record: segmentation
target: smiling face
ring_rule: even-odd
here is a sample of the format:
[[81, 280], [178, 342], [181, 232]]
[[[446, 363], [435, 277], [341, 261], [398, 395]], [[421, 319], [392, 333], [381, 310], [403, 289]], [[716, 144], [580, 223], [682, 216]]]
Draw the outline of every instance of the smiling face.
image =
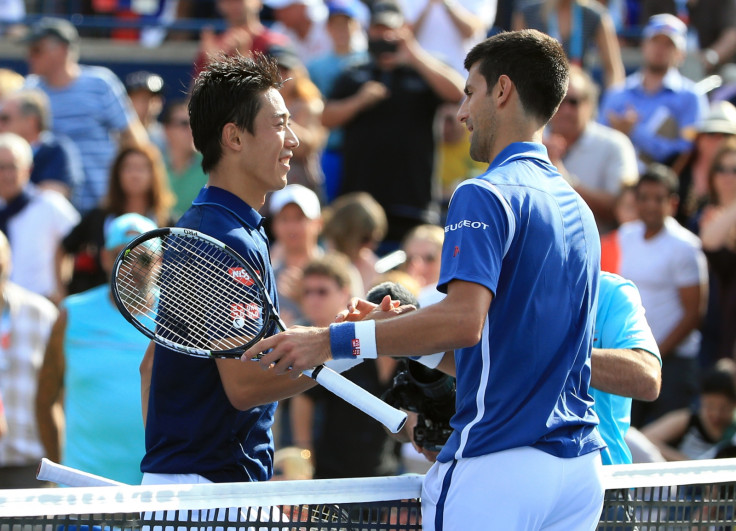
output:
[[479, 63], [475, 63], [470, 69], [464, 90], [466, 95], [457, 114], [459, 120], [464, 123], [470, 134], [470, 155], [473, 160], [480, 162], [490, 162], [490, 155], [495, 137], [495, 114], [487, 88], [486, 80], [479, 71]]

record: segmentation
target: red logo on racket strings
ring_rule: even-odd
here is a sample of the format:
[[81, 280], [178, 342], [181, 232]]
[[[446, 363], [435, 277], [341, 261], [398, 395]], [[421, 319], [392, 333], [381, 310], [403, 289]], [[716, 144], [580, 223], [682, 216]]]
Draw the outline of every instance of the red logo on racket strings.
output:
[[[255, 282], [254, 280], [244, 268], [240, 267], [232, 267], [228, 269], [228, 274], [237, 282], [245, 285], [246, 286], [252, 286]], [[256, 274], [260, 276], [260, 271], [255, 270]]]
[[230, 308], [230, 313], [234, 329], [235, 328], [242, 328], [245, 324], [246, 320], [257, 321], [261, 318], [261, 310], [257, 303], [231, 303]]
[[356, 357], [360, 355], [360, 340], [356, 338], [352, 340], [352, 355]]

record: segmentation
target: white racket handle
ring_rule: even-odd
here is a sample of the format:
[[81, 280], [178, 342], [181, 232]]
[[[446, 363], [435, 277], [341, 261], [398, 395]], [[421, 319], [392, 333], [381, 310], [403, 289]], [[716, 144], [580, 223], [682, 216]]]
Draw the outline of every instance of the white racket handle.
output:
[[42, 458], [37, 471], [36, 478], [42, 481], [47, 481], [72, 487], [120, 486], [125, 484], [113, 480], [92, 474], [56, 463], [46, 458]]
[[407, 417], [407, 413], [391, 406], [361, 387], [334, 371], [323, 365], [315, 369], [303, 371], [304, 374], [314, 379], [321, 385], [339, 397], [355, 406], [382, 424], [393, 433], [398, 433], [405, 424]]

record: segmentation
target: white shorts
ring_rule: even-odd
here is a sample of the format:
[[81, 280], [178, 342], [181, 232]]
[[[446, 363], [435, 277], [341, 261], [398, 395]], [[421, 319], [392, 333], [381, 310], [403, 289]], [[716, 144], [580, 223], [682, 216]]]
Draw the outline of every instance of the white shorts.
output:
[[604, 490], [601, 478], [602, 462], [598, 451], [574, 458], [559, 458], [530, 447], [524, 447], [446, 463], [435, 463], [426, 475], [422, 491], [422, 515], [423, 531], [537, 531], [594, 531], [599, 521], [603, 504]]

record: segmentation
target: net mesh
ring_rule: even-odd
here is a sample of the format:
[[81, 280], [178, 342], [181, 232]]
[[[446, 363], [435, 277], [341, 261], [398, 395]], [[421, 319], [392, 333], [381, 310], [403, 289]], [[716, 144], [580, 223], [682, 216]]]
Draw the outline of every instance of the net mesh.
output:
[[[337, 480], [290, 481], [243, 484], [223, 484], [34, 489], [0, 491], [0, 531], [105, 531], [112, 530], [171, 531], [290, 530], [348, 531], [357, 530], [407, 531], [421, 529], [421, 475], [409, 475], [389, 478], [361, 478]], [[692, 531], [696, 530], [736, 531], [736, 458], [722, 460], [604, 467], [605, 501], [597, 531]], [[488, 529], [493, 529], [492, 515], [488, 515]]]

